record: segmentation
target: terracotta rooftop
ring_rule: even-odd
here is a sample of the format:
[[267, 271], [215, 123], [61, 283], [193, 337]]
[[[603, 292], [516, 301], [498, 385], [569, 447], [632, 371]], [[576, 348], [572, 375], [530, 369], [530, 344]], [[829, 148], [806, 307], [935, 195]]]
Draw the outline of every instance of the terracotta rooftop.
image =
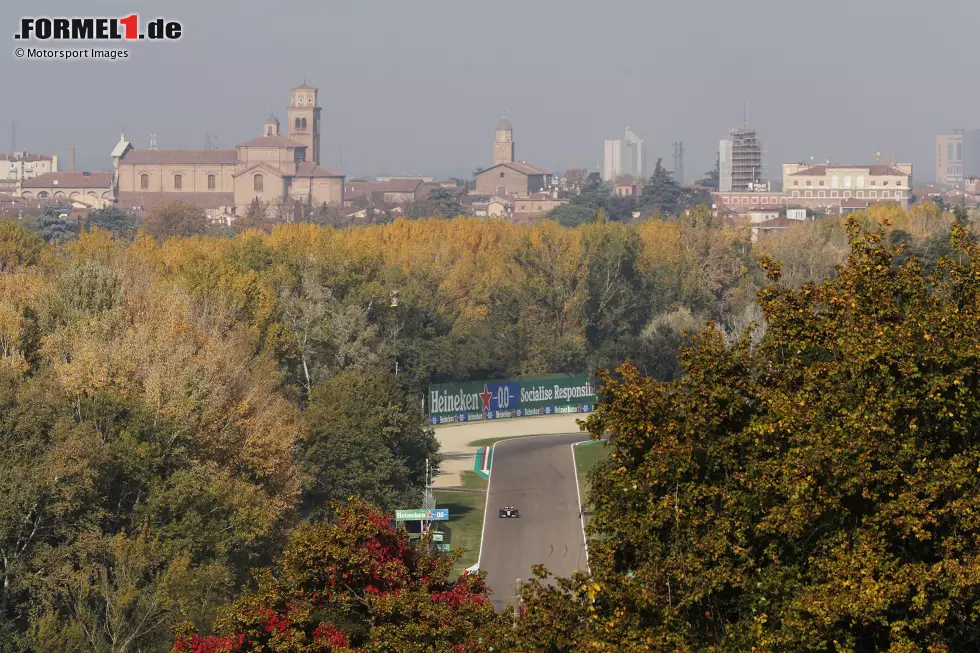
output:
[[845, 169], [867, 169], [870, 176], [907, 176], [907, 173], [890, 166], [882, 165], [835, 165], [818, 165], [809, 167], [794, 173], [790, 176], [824, 176], [828, 170]]
[[166, 204], [177, 201], [201, 207], [203, 209], [213, 209], [225, 206], [234, 206], [234, 193], [216, 192], [120, 192], [116, 202], [119, 207], [126, 210], [148, 210], [156, 206]]
[[297, 171], [296, 176], [307, 177], [319, 177], [342, 178], [346, 176], [341, 173], [329, 170], [318, 166], [314, 163], [309, 161], [304, 161], [297, 166]]
[[126, 152], [120, 159], [121, 163], [134, 164], [235, 164], [237, 160], [237, 150], [141, 150], [133, 149]]
[[537, 175], [552, 174], [545, 170], [523, 162], [504, 162], [490, 167], [477, 174], [481, 174], [500, 166], [504, 166], [523, 174], [530, 175]]
[[551, 174], [546, 170], [542, 169], [524, 162], [510, 162], [502, 164], [503, 165], [519, 172], [530, 175], [545, 174]]
[[239, 147], [246, 147], [293, 148], [306, 147], [306, 145], [283, 136], [275, 135], [270, 136], [261, 136], [236, 145]]
[[394, 193], [412, 193], [417, 192], [419, 188], [423, 183], [421, 179], [393, 179], [386, 182], [376, 182], [373, 186], [373, 190]]
[[112, 173], [106, 172], [78, 172], [74, 173], [68, 172], [43, 173], [32, 179], [27, 179], [22, 182], [22, 188], [51, 188], [55, 187], [78, 188], [92, 188], [109, 189], [112, 185]]

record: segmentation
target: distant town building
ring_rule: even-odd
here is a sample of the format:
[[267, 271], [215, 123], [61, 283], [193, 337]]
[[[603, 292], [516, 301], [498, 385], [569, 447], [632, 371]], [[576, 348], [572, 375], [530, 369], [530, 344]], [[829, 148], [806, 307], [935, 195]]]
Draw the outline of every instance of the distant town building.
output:
[[50, 172], [22, 181], [19, 196], [25, 200], [52, 200], [74, 203], [95, 208], [101, 208], [113, 202], [112, 174], [107, 172]]
[[358, 207], [362, 197], [364, 205], [371, 204], [378, 204], [403, 205], [420, 199], [424, 186], [423, 180], [419, 178], [385, 178], [385, 181], [365, 182], [354, 181], [345, 183], [344, 188], [345, 206]]
[[912, 179], [912, 164], [876, 165], [871, 166], [783, 164], [783, 192], [787, 194], [790, 203], [816, 207], [830, 206], [843, 200], [866, 200], [870, 202], [887, 201], [896, 201], [904, 208], [908, 208], [911, 195]]
[[20, 152], [11, 152], [9, 153], [0, 153], [0, 179], [10, 181], [21, 181], [34, 178], [40, 175], [58, 171], [58, 156]]
[[178, 150], [136, 149], [123, 136], [112, 152], [114, 169], [113, 188], [118, 204], [125, 209], [141, 212], [159, 204], [180, 200], [200, 206], [212, 217], [242, 214], [255, 199], [268, 204], [319, 205], [343, 206], [344, 175], [319, 167], [320, 117], [316, 88], [303, 84], [292, 89], [288, 117], [288, 136], [280, 135], [280, 122], [272, 115], [263, 123], [261, 135], [238, 145], [233, 149]]
[[515, 198], [513, 201], [513, 212], [518, 219], [532, 218], [537, 217], [546, 213], [557, 207], [568, 203], [568, 199], [560, 199], [549, 193], [537, 193], [525, 198]]
[[980, 205], [980, 177], [966, 177], [961, 187], [951, 187], [939, 184], [920, 186], [914, 189], [914, 195], [917, 203], [931, 202], [937, 204], [941, 204], [947, 207], [962, 206], [968, 208], [974, 208]]
[[771, 206], [786, 206], [788, 197], [785, 192], [774, 192], [728, 191], [724, 192], [719, 191], [711, 193], [713, 203], [715, 207], [727, 212], [739, 214], [747, 214], [757, 208], [767, 208]]
[[963, 145], [963, 130], [955, 130], [950, 134], [944, 134], [936, 136], [936, 179], [938, 184], [946, 186], [956, 186], [961, 184], [964, 176]]
[[755, 129], [745, 128], [731, 130], [728, 138], [720, 141], [719, 146], [719, 192], [740, 192], [749, 190], [752, 185], [761, 183], [763, 174], [762, 159], [762, 148], [756, 134]]
[[775, 192], [764, 190], [712, 193], [713, 207], [727, 214], [744, 215], [777, 207], [818, 210], [827, 213], [844, 213], [865, 208], [876, 202], [895, 202], [904, 208], [908, 208], [911, 196], [912, 164], [852, 166], [831, 164], [810, 166], [803, 164], [783, 164], [783, 191]]
[[515, 161], [513, 131], [509, 121], [504, 117], [496, 127], [493, 154], [493, 165], [476, 174], [476, 194], [525, 197], [543, 190], [551, 186], [552, 174], [544, 169], [538, 168], [523, 161]]
[[624, 197], [629, 196], [637, 197], [641, 194], [642, 190], [645, 185], [643, 182], [621, 182], [614, 185], [614, 193], [615, 195]]
[[963, 179], [980, 177], [980, 129], [972, 129], [963, 131]]
[[936, 183], [942, 186], [960, 186], [967, 177], [980, 176], [980, 129], [967, 130], [961, 129], [954, 129], [952, 133], [937, 135], [936, 140]]
[[627, 125], [624, 138], [619, 140], [606, 140], [604, 144], [604, 157], [603, 180], [609, 182], [615, 182], [625, 175], [634, 179], [642, 179], [646, 177], [646, 155], [644, 143]]

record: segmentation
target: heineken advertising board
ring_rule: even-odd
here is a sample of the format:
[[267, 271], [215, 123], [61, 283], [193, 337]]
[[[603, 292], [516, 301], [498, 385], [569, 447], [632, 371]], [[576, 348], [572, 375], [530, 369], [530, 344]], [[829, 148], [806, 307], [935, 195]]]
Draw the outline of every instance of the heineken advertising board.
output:
[[562, 374], [484, 381], [430, 385], [427, 404], [430, 424], [435, 425], [450, 423], [540, 415], [590, 412], [594, 409], [597, 398], [588, 373], [570, 375]]
[[395, 510], [395, 521], [445, 521], [449, 519], [449, 513], [448, 509], [435, 509], [433, 510], [419, 509], [413, 510]]

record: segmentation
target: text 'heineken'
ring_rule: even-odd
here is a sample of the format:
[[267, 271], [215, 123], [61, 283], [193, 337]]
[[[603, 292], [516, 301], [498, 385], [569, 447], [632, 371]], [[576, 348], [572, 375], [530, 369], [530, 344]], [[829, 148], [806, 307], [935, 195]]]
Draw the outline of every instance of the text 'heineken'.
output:
[[441, 384], [430, 386], [428, 405], [430, 424], [437, 424], [538, 415], [591, 412], [597, 400], [594, 387], [588, 375], [583, 373], [571, 375], [551, 375], [502, 380]]

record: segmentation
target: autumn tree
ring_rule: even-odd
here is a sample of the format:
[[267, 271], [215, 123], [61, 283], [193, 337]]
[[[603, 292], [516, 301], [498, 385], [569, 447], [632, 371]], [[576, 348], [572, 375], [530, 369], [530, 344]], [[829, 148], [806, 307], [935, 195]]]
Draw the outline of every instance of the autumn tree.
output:
[[480, 575], [464, 574], [451, 581], [453, 563], [459, 554], [433, 554], [426, 542], [411, 544], [405, 531], [392, 525], [391, 516], [358, 500], [339, 510], [334, 523], [306, 525], [293, 533], [274, 573], [260, 573], [257, 590], [242, 597], [216, 623], [216, 633], [205, 637], [188, 631], [177, 637], [172, 653], [207, 651], [227, 653], [262, 651], [269, 653], [387, 651], [462, 653], [492, 651], [489, 635], [497, 630], [500, 619], [489, 602], [489, 590]]
[[[593, 650], [920, 651], [972, 651], [980, 642], [980, 631], [973, 613], [980, 597], [980, 581], [970, 572], [980, 558], [980, 530], [973, 509], [980, 499], [975, 481], [980, 455], [980, 374], [976, 363], [980, 338], [980, 252], [959, 224], [951, 232], [957, 258], [944, 257], [931, 275], [914, 256], [898, 269], [891, 264], [896, 253], [878, 232], [863, 231], [855, 218], [849, 221], [850, 255], [835, 278], [793, 289], [781, 285], [779, 264], [762, 261], [770, 280], [758, 296], [769, 327], [760, 345], [751, 348], [746, 337], [731, 345], [717, 329], [708, 328], [682, 357], [688, 374], [669, 385], [645, 379], [631, 365], [604, 379], [601, 404], [587, 425], [594, 438], [608, 433], [612, 453], [592, 474], [591, 577], [571, 588], [553, 611], [555, 625], [582, 628]], [[573, 592], [589, 592], [585, 610]]]
[[178, 201], [154, 207], [147, 214], [142, 223], [142, 230], [160, 241], [175, 237], [185, 237], [205, 235], [209, 229], [209, 225], [205, 212], [198, 207]]
[[24, 265], [29, 266], [37, 263], [40, 258], [44, 244], [43, 240], [37, 235], [30, 232], [11, 220], [0, 220], [0, 272]]
[[267, 204], [262, 202], [256, 197], [249, 204], [244, 213], [232, 222], [232, 230], [236, 233], [241, 233], [250, 229], [261, 229], [270, 232], [274, 224], [268, 217], [268, 208]]
[[135, 242], [141, 254], [115, 265], [102, 261], [110, 252], [89, 250], [86, 241], [104, 236], [83, 234], [57, 277], [42, 283], [25, 277], [8, 286], [9, 271], [0, 275], [0, 386], [0, 490], [5, 496], [0, 512], [0, 641], [19, 641], [30, 650], [111, 650], [113, 645], [129, 650], [158, 651], [177, 622], [210, 623], [218, 604], [230, 599], [251, 565], [270, 553], [299, 497], [300, 483], [292, 451], [304, 432], [297, 409], [283, 398], [274, 362], [256, 353], [254, 335], [236, 326], [230, 314], [219, 307], [198, 304], [176, 283], [159, 280], [143, 262], [153, 253], [146, 238]]

